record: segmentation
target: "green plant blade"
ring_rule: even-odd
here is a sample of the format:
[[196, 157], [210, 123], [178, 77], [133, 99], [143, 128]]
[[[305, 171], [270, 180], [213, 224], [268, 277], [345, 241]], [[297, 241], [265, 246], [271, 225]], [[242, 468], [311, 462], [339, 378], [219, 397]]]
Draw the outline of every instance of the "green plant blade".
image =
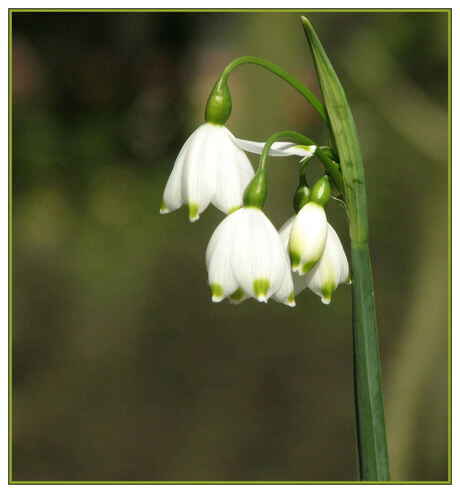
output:
[[366, 192], [362, 159], [354, 121], [344, 90], [311, 24], [306, 18], [302, 16], [302, 22], [312, 54], [330, 123], [330, 127], [339, 157], [343, 176], [345, 196], [350, 223], [350, 227], [353, 292], [353, 329], [355, 392], [358, 450], [361, 481], [390, 481], [390, 476], [385, 427], [380, 363], [372, 275], [368, 243], [368, 225]]

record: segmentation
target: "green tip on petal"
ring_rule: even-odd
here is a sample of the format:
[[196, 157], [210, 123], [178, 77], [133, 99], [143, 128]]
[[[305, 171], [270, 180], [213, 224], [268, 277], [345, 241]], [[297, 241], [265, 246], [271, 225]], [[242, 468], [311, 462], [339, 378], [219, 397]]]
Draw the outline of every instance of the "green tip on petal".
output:
[[229, 298], [231, 302], [237, 302], [241, 301], [244, 296], [244, 292], [242, 288], [239, 288], [231, 294]]
[[237, 210], [241, 208], [241, 205], [237, 205], [237, 206], [232, 207], [229, 209], [227, 214], [229, 215]]
[[302, 274], [305, 274], [311, 270], [316, 264], [318, 260], [312, 260], [302, 265], [301, 270]]
[[267, 294], [270, 284], [268, 279], [256, 279], [253, 283], [253, 289], [255, 296], [256, 297], [258, 301], [267, 302], [266, 294]]
[[189, 220], [192, 222], [194, 222], [198, 220], [199, 219], [198, 208], [198, 204], [194, 203], [190, 203], [188, 204], [189, 212]]
[[326, 304], [330, 304], [331, 299], [332, 295], [336, 288], [336, 284], [332, 282], [328, 282], [322, 286], [321, 291], [322, 295], [321, 299], [322, 303]]
[[348, 277], [346, 281], [346, 283], [347, 285], [351, 285], [352, 283], [352, 281], [350, 275], [348, 275]]
[[160, 214], [165, 214], [169, 213], [169, 209], [168, 209], [164, 200], [163, 198], [162, 201], [160, 209]]
[[294, 297], [295, 297], [294, 292], [295, 291], [292, 291], [289, 296], [285, 304], [291, 307], [295, 307], [296, 305]]
[[[316, 150], [316, 145], [302, 145], [301, 144], [293, 146], [294, 149], [301, 149], [311, 153], [312, 154], [314, 154]], [[301, 160], [303, 160], [307, 158], [309, 156], [306, 156], [306, 157]]]
[[300, 263], [300, 256], [298, 253], [291, 251], [290, 252], [290, 257], [292, 268], [293, 271], [297, 270], [298, 267]]
[[211, 284], [210, 286], [212, 294], [212, 301], [214, 302], [218, 302], [222, 300], [223, 290], [222, 286], [218, 284]]

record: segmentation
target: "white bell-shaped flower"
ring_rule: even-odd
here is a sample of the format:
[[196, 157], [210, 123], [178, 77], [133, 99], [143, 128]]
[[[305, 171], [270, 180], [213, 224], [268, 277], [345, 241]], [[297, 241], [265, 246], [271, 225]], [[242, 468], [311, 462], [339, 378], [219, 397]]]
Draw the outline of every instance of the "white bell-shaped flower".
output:
[[[333, 227], [328, 222], [327, 227], [327, 240], [322, 254], [316, 265], [305, 275], [292, 274], [295, 296], [307, 287], [311, 289], [314, 293], [321, 297], [321, 301], [326, 304], [330, 303], [331, 297], [338, 285], [342, 283], [351, 284], [348, 261], [342, 245], [338, 236]], [[296, 217], [292, 216], [280, 229], [279, 231], [280, 239], [287, 252], [289, 248], [289, 240], [292, 227]]]
[[273, 225], [260, 209], [253, 207], [243, 207], [225, 218], [217, 228], [210, 239], [206, 253], [206, 262], [213, 301], [218, 302], [228, 296], [232, 302], [237, 302], [247, 297], [252, 297], [262, 302], [266, 302], [272, 295], [276, 300], [291, 306], [295, 306], [293, 286], [288, 257], [277, 232]]
[[323, 207], [315, 202], [308, 202], [297, 214], [293, 222], [289, 240], [289, 250], [292, 266], [292, 270], [301, 274], [305, 274], [317, 263], [323, 252], [326, 242], [328, 229], [327, 228], [327, 218]]
[[195, 130], [183, 146], [177, 158], [165, 189], [160, 212], [164, 214], [177, 209], [183, 204], [187, 204], [189, 208], [189, 217], [192, 222], [197, 220], [200, 214], [211, 202], [222, 211], [227, 214], [242, 206], [242, 195], [245, 188], [254, 175], [253, 169], [246, 155], [234, 142], [234, 138], [230, 131], [223, 126], [210, 123], [205, 123]]

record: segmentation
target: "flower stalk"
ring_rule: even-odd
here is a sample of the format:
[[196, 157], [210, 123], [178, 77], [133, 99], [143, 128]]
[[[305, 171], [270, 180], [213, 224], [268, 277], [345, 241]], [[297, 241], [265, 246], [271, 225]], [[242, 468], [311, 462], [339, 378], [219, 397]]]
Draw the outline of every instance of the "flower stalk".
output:
[[348, 211], [351, 244], [353, 304], [354, 377], [360, 479], [364, 481], [390, 481], [390, 476], [385, 426], [380, 363], [371, 266], [369, 253], [367, 204], [363, 164], [354, 121], [344, 90], [310, 22], [302, 16], [302, 22], [312, 54], [330, 123], [330, 128], [340, 161], [343, 178], [344, 196]]
[[335, 183], [339, 191], [343, 194], [344, 188], [343, 180], [339, 165], [331, 159], [330, 152], [322, 147], [318, 147], [311, 139], [298, 132], [286, 130], [288, 131], [282, 131], [272, 135], [266, 142], [261, 154], [259, 162], [259, 168], [264, 168], [268, 156], [271, 148], [275, 142], [281, 139], [288, 139], [293, 141], [300, 145], [311, 149], [313, 153], [321, 162]]
[[253, 56], [243, 56], [235, 59], [226, 66], [219, 79], [216, 83], [215, 87], [221, 87], [225, 85], [230, 74], [234, 69], [243, 64], [252, 64], [260, 66], [268, 70], [276, 75], [286, 82], [299, 92], [312, 106], [323, 120], [328, 123], [327, 115], [324, 107], [320, 100], [303, 84], [291, 74], [277, 65], [262, 58]]

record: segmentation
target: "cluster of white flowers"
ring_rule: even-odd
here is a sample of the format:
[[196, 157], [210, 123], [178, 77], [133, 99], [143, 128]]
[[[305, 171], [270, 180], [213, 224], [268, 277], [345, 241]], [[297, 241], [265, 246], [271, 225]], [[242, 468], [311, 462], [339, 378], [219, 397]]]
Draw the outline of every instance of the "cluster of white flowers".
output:
[[[277, 231], [271, 222], [259, 207], [243, 200], [244, 191], [255, 175], [245, 151], [261, 154], [264, 144], [238, 139], [223, 125], [206, 122], [192, 134], [182, 148], [177, 158], [165, 189], [160, 212], [164, 214], [175, 210], [184, 204], [188, 204], [190, 221], [196, 221], [210, 203], [228, 215], [215, 230], [209, 242], [206, 253], [206, 263], [213, 302], [219, 302], [227, 297], [234, 304], [250, 297], [266, 303], [269, 297], [289, 306], [295, 306], [294, 296], [307, 287], [320, 296], [323, 303], [328, 304], [338, 284], [350, 282], [348, 262], [339, 238], [327, 220], [322, 202], [309, 201]], [[277, 142], [271, 146], [269, 154], [275, 156], [298, 155], [304, 160], [310, 158], [316, 150], [315, 146], [306, 147], [286, 142]]]

